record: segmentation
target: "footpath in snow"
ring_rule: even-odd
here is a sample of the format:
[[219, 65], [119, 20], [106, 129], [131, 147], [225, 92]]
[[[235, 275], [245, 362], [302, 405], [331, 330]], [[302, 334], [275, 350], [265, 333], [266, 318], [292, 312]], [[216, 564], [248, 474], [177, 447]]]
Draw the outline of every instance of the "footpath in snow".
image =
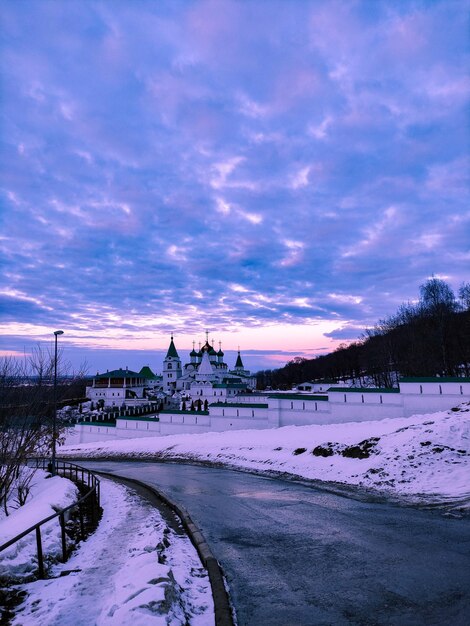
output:
[[69, 458], [174, 460], [211, 463], [255, 471], [287, 473], [294, 476], [359, 486], [430, 503], [449, 503], [462, 509], [470, 509], [470, 404], [466, 403], [449, 411], [376, 421], [324, 425], [292, 426], [277, 429], [247, 430], [187, 435], [173, 435], [66, 446], [60, 449], [61, 456]]
[[185, 534], [168, 527], [158, 510], [127, 488], [101, 478], [101, 503], [104, 510], [102, 519], [95, 533], [82, 543], [67, 563], [53, 566], [50, 573], [53, 578], [21, 585], [17, 588], [27, 593], [25, 600], [17, 609], [12, 625], [61, 626], [118, 625], [122, 626], [175, 625], [207, 626], [214, 623], [214, 611], [209, 579], [192, 544]]

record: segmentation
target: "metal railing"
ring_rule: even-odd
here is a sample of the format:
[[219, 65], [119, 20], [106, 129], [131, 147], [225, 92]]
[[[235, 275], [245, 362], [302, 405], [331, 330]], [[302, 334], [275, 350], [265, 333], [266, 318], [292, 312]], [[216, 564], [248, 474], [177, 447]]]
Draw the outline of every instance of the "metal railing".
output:
[[[58, 517], [61, 533], [62, 562], [66, 562], [69, 555], [66, 538], [66, 518], [72, 510], [78, 508], [80, 539], [85, 539], [87, 535], [86, 530], [92, 531], [98, 524], [101, 512], [100, 503], [100, 480], [89, 470], [66, 461], [56, 460], [56, 473], [82, 484], [87, 490], [85, 494], [72, 504], [60, 510], [56, 513], [42, 520], [0, 546], [0, 552], [8, 548], [30, 533], [35, 532], [36, 538], [38, 569], [39, 578], [46, 578], [41, 532], [41, 527], [48, 522]], [[47, 458], [35, 458], [28, 461], [28, 466], [50, 471], [51, 460]]]

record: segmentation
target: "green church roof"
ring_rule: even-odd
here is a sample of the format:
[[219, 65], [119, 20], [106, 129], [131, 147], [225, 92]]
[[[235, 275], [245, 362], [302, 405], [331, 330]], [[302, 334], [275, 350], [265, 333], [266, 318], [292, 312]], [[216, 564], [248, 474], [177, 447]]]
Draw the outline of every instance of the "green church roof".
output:
[[273, 394], [267, 394], [270, 399], [292, 400], [311, 401], [323, 401], [328, 402], [328, 395], [311, 394], [307, 394], [289, 393], [275, 393]]
[[171, 339], [169, 347], [167, 353], [166, 358], [168, 358], [170, 357], [179, 359], [179, 355], [178, 354], [175, 346], [173, 340], [173, 335], [171, 335]]
[[397, 388], [375, 388], [353, 387], [331, 387], [328, 389], [328, 393], [378, 393], [382, 394], [387, 393], [400, 393], [400, 390]]
[[149, 366], [143, 366], [139, 373], [141, 377], [142, 376], [149, 379], [153, 379], [157, 377], [156, 376], [152, 371]]
[[470, 377], [403, 377], [399, 379], [399, 383], [430, 382], [441, 383], [452, 382], [456, 382], [461, 383], [470, 382]]
[[210, 407], [225, 408], [255, 408], [264, 409], [269, 408], [269, 404], [255, 403], [247, 403], [225, 402], [216, 402], [209, 405]]
[[240, 354], [240, 350], [238, 353], [237, 359], [235, 364], [235, 368], [240, 368], [244, 369], [244, 367]]
[[135, 372], [131, 370], [117, 369], [119, 370], [115, 370], [100, 374], [98, 374], [94, 377], [95, 379], [118, 378], [145, 378], [142, 374]]

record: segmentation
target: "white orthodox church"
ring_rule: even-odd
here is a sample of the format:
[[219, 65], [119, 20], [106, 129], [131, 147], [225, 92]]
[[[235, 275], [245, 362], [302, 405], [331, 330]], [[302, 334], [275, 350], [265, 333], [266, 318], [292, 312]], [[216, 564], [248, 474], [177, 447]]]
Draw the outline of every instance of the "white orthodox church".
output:
[[209, 342], [206, 332], [206, 343], [197, 351], [193, 348], [189, 355], [190, 361], [183, 365], [175, 346], [172, 334], [167, 353], [163, 362], [162, 376], [155, 376], [148, 366], [142, 368], [140, 372], [135, 372], [126, 368], [95, 375], [86, 390], [86, 395], [97, 406], [109, 407], [142, 406], [154, 400], [165, 400], [164, 404], [195, 403], [200, 407], [218, 401], [226, 401], [240, 393], [249, 392], [256, 388], [256, 377], [244, 368], [239, 350], [234, 368], [230, 370], [224, 360], [224, 353], [219, 345], [218, 353]]
[[196, 351], [193, 344], [193, 348], [189, 355], [190, 361], [183, 365], [176, 349], [172, 335], [167, 353], [163, 363], [163, 390], [168, 393], [180, 392], [182, 398], [186, 396], [192, 400], [199, 400], [211, 402], [225, 400], [245, 391], [256, 389], [256, 378], [245, 368], [239, 350], [234, 368], [230, 370], [224, 360], [224, 353], [219, 342], [219, 351], [215, 350], [208, 340], [208, 333], [206, 332], [206, 343]]

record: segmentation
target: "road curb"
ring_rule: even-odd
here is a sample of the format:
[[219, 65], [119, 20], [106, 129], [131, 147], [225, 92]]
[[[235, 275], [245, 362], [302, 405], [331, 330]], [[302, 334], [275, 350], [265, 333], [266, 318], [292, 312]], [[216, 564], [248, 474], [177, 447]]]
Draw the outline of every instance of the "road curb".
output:
[[185, 530], [190, 538], [198, 553], [200, 559], [207, 571], [209, 576], [214, 604], [215, 620], [216, 626], [235, 626], [233, 613], [228, 594], [225, 585], [222, 568], [212, 552], [204, 537], [203, 533], [193, 521], [187, 510], [158, 489], [147, 484], [137, 479], [120, 476], [112, 473], [92, 470], [95, 473], [103, 476], [136, 484], [140, 487], [149, 491], [170, 508], [180, 519]]

